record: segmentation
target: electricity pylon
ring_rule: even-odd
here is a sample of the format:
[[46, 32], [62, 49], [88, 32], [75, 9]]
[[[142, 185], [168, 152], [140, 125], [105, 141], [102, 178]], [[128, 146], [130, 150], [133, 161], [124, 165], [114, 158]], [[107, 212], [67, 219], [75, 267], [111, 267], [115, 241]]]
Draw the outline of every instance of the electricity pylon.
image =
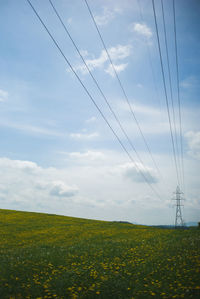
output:
[[176, 213], [175, 224], [175, 228], [179, 227], [183, 227], [184, 225], [183, 219], [182, 217], [181, 206], [184, 206], [182, 205], [181, 204], [181, 200], [183, 200], [183, 198], [181, 198], [181, 196], [183, 193], [182, 191], [181, 193], [179, 186], [177, 186], [176, 191], [175, 193], [174, 191], [175, 197], [173, 200], [176, 200]]

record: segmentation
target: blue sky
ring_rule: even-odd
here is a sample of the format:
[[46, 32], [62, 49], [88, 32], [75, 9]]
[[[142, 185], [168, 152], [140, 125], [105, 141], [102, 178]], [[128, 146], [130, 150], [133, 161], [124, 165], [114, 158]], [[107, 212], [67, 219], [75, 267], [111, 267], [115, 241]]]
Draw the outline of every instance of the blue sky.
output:
[[[134, 159], [135, 163], [130, 160], [74, 75], [39, 22], [26, 0], [14, 1], [8, 0], [0, 2], [0, 132], [1, 136], [0, 157], [0, 206], [4, 208], [22, 210], [47, 212], [79, 217], [110, 220], [125, 220], [149, 224], [170, 224], [174, 222], [175, 212], [171, 198], [177, 184], [159, 57], [153, 13], [151, 1], [140, 0], [141, 11], [136, 0], [88, 1], [123, 86], [161, 174], [157, 172], [154, 163], [149, 155], [114, 74], [107, 56], [85, 4], [83, 0], [68, 1], [64, 0], [53, 0], [54, 4], [87, 63], [91, 71], [134, 145], [143, 163], [139, 161], [114, 119], [72, 44], [52, 9], [49, 1], [31, 0], [33, 4], [94, 99], [111, 124]], [[198, 221], [200, 208], [199, 168], [200, 164], [199, 83], [199, 74], [200, 36], [199, 25], [200, 3], [196, 0], [175, 1], [181, 101], [185, 184], [184, 205], [183, 216], [185, 221]], [[164, 1], [167, 35], [175, 112], [178, 116], [175, 56], [172, 5], [171, 1]], [[156, 0], [155, 3], [168, 96], [170, 101], [169, 86], [160, 0]], [[145, 182], [141, 174], [145, 175], [152, 187], [160, 194], [158, 198]], [[177, 130], [179, 125], [177, 118]]]

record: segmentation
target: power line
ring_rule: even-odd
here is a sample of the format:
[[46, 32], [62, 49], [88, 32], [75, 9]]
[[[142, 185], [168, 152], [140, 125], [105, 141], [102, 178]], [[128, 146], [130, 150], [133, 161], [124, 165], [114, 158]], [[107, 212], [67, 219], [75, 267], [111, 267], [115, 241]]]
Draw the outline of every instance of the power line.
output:
[[131, 113], [137, 126], [142, 137], [144, 143], [148, 151], [156, 169], [160, 175], [160, 170], [159, 170], [148, 144], [140, 126], [140, 125], [136, 117], [133, 109], [131, 105], [127, 95], [120, 79], [118, 75], [115, 67], [112, 60], [107, 48], [100, 31], [98, 27], [92, 12], [88, 3], [87, 0], [85, 0], [85, 2], [89, 12], [94, 24], [99, 36], [105, 50], [115, 75], [122, 91], [124, 95], [126, 101], [129, 107]]
[[[177, 165], [180, 170], [180, 165], [178, 157], [179, 155], [178, 145], [178, 141], [176, 125], [175, 113], [174, 106], [174, 101], [172, 89], [172, 84], [171, 73], [169, 59], [169, 55], [167, 39], [166, 27], [165, 16], [164, 11], [163, 0], [161, 0], [162, 16], [164, 32], [165, 48], [166, 49], [167, 65], [169, 81], [170, 91], [170, 95], [172, 107], [172, 111], [174, 127], [175, 140], [177, 153]], [[180, 176], [181, 178], [181, 175]]]
[[[152, 77], [155, 90], [155, 96], [157, 97], [157, 101], [159, 97], [158, 96], [158, 88], [156, 83], [155, 74], [153, 69], [153, 65], [152, 58], [149, 45], [148, 40], [146, 36], [146, 35], [144, 36], [145, 42], [145, 46], [146, 44], [147, 51], [149, 62], [150, 68], [152, 73]], [[143, 16], [142, 9], [140, 1], [141, 0], [137, 0], [137, 2], [139, 9], [140, 14], [140, 18], [142, 22], [143, 24], [144, 22], [144, 18]], [[159, 169], [157, 169], [160, 175], [163, 181], [163, 175], [161, 173]], [[161, 112], [161, 102], [159, 98], [160, 108], [160, 114]]]
[[[152, 57], [150, 48], [147, 36], [145, 34], [144, 38], [148, 56], [150, 68], [152, 73], [152, 77], [155, 90], [155, 97], [157, 97], [157, 102], [159, 99], [160, 109], [160, 115], [161, 113], [161, 101], [158, 92], [158, 87], [156, 83], [155, 73], [154, 71]], [[142, 10], [142, 8], [140, 0], [137, 0], [137, 2], [139, 10], [140, 18], [142, 23], [145, 23], [144, 16]], [[165, 184], [165, 188], [167, 186], [165, 181], [161, 172], [159, 172], [160, 174], [160, 176]]]
[[66, 26], [63, 21], [60, 15], [51, 0], [49, 0], [50, 3], [55, 13], [62, 25], [64, 29], [71, 41], [82, 60], [86, 68], [94, 82], [97, 87], [103, 98], [110, 110], [119, 126], [126, 138], [131, 147], [134, 151], [138, 159], [144, 168], [145, 170], [146, 168], [141, 158], [126, 132], [122, 124], [114, 111], [111, 106], [107, 98], [103, 92], [99, 84], [90, 70], [83, 56], [80, 51]]
[[[153, 82], [155, 90], [155, 97], [157, 97], [157, 102], [159, 99], [160, 109], [160, 115], [161, 113], [161, 101], [158, 92], [158, 87], [156, 83], [155, 73], [153, 68], [153, 64], [151, 52], [149, 45], [148, 39], [146, 35], [145, 34], [144, 38], [147, 51], [148, 58], [151, 71], [152, 75]], [[145, 23], [144, 16], [142, 10], [142, 8], [140, 0], [137, 0], [137, 4], [138, 4], [140, 18], [142, 23]], [[160, 176], [166, 188], [167, 185], [163, 176], [161, 172], [159, 170]]]
[[165, 77], [164, 71], [163, 62], [161, 51], [160, 41], [158, 31], [157, 19], [156, 15], [155, 8], [154, 0], [152, 0], [152, 2], [154, 17], [155, 25], [156, 29], [156, 33], [158, 45], [159, 54], [161, 67], [162, 76], [164, 88], [165, 97], [167, 109], [168, 118], [170, 129], [171, 140], [172, 142], [173, 154], [175, 166], [177, 179], [178, 185], [180, 184], [179, 181], [180, 183], [179, 177], [177, 164], [175, 150], [174, 138], [173, 137], [172, 126], [170, 114], [169, 107], [169, 103], [167, 93]]
[[183, 180], [183, 184], [185, 190], [185, 185], [184, 168], [183, 151], [182, 131], [182, 124], [181, 107], [180, 99], [179, 78], [179, 74], [178, 59], [177, 42], [176, 24], [176, 14], [175, 5], [175, 1], [173, 0], [173, 13], [174, 27], [174, 31], [175, 47], [176, 67], [177, 81], [178, 99], [179, 118], [179, 130], [180, 138], [181, 156], [182, 174]]
[[[156, 97], [158, 98], [158, 88], [156, 83], [155, 74], [153, 69], [153, 65], [152, 58], [149, 45], [148, 40], [146, 36], [146, 34], [144, 37], [146, 46], [149, 59], [149, 62], [152, 74], [153, 82], [155, 90]], [[140, 16], [142, 23], [146, 23], [144, 21], [143, 12], [142, 14], [142, 9], [141, 5], [140, 0], [137, 0], [138, 5], [140, 13]]]
[[141, 175], [144, 179], [147, 185], [149, 186], [156, 196], [157, 196], [161, 199], [159, 195], [150, 183], [142, 171], [140, 170], [130, 154], [117, 134], [114, 130], [104, 114], [103, 113], [90, 93], [78, 75], [69, 61], [58, 44], [53, 36], [41, 18], [32, 4], [30, 0], [26, 0], [39, 20], [48, 34], [52, 40], [54, 44], [74, 74], [85, 91], [95, 106], [106, 123], [118, 141], [123, 149], [126, 153], [131, 161], [132, 162], [133, 162], [137, 170]]

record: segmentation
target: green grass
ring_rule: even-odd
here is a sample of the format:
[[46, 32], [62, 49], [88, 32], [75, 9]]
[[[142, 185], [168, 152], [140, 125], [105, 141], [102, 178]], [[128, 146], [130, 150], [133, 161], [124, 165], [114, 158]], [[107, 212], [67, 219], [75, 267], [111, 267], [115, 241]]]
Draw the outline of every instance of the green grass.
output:
[[0, 298], [103, 298], [107, 299], [128, 298], [200, 298], [200, 284], [199, 279], [200, 275], [200, 230], [196, 228], [184, 230], [161, 229], [121, 223], [89, 220], [45, 214], [4, 210], [0, 210]]

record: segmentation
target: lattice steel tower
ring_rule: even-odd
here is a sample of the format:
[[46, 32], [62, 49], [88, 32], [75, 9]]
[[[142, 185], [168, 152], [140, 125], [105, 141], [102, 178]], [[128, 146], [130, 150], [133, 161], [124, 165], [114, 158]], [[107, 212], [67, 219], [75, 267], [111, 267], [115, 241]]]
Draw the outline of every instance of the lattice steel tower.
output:
[[183, 193], [182, 191], [181, 193], [179, 186], [177, 186], [176, 191], [175, 193], [174, 191], [175, 197], [173, 200], [176, 200], [176, 213], [175, 224], [175, 228], [178, 227], [183, 227], [184, 225], [183, 219], [182, 217], [181, 206], [184, 206], [182, 205], [181, 204], [181, 200], [183, 200], [183, 198], [181, 198], [181, 196]]

